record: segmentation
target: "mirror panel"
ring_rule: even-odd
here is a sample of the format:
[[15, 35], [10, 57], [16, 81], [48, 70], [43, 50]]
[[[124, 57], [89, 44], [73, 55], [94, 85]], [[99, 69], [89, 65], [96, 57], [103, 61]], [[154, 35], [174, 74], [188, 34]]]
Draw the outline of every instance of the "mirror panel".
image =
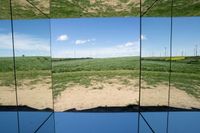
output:
[[193, 110], [200, 109], [200, 64], [200, 47], [199, 43], [200, 41], [198, 36], [200, 35], [199, 33], [200, 29], [198, 25], [200, 21], [200, 17], [178, 17], [173, 19], [173, 41], [172, 62], [172, 66], [171, 85], [170, 102], [170, 106], [177, 108], [181, 108], [185, 110]]
[[53, 112], [53, 105], [51, 73], [51, 54], [50, 31], [50, 20], [44, 13], [39, 10], [34, 6], [27, 1], [23, 0], [17, 3], [15, 0], [12, 1], [13, 20], [14, 40], [16, 72], [17, 87], [18, 105], [19, 124], [21, 133], [34, 132], [40, 127], [42, 123], [46, 121]]
[[[159, 14], [156, 14], [158, 9], [161, 8], [162, 10], [164, 1], [158, 1], [143, 16], [141, 22], [142, 26], [141, 35], [141, 43], [142, 47], [141, 52], [141, 90], [140, 107], [141, 113], [146, 120], [155, 132], [166, 132], [167, 124], [168, 98], [169, 100], [169, 88], [170, 66], [170, 44], [171, 22], [171, 17], [162, 17], [171, 15], [171, 10], [164, 10], [159, 12]], [[153, 114], [149, 115], [145, 112], [159, 112], [164, 110], [163, 114], [158, 116], [159, 119], [154, 119]], [[169, 0], [164, 7], [170, 7], [167, 9], [171, 9], [171, 3]], [[159, 127], [157, 124], [154, 123], [159, 123]], [[153, 116], [151, 117], [148, 116]]]
[[17, 108], [16, 96], [15, 85], [14, 63], [13, 51], [12, 34], [11, 26], [10, 5], [9, 0], [1, 0], [0, 3], [0, 124], [0, 132], [12, 133], [14, 132], [18, 133], [18, 127]]
[[142, 23], [142, 27], [143, 25], [141, 40], [142, 38], [142, 48], [141, 73], [142, 77], [141, 78], [142, 82], [141, 87], [141, 106], [143, 107], [147, 106], [146, 107], [150, 109], [152, 108], [154, 110], [152, 111], [161, 110], [167, 106], [168, 106], [168, 102], [169, 80], [170, 59], [169, 55], [170, 47], [170, 18], [162, 18], [146, 17], [148, 18], [143, 18]]
[[[16, 108], [16, 99], [15, 82], [14, 67], [13, 48], [12, 39], [11, 24], [11, 20], [0, 20], [0, 60], [0, 111], [2, 107], [2, 109], [5, 109], [10, 110], [8, 109], [15, 110]], [[3, 108], [4, 107], [6, 108]]]
[[[30, 108], [30, 110], [52, 110], [53, 105], [52, 103], [51, 69], [51, 58], [50, 54], [49, 25], [49, 19], [34, 19], [32, 20], [14, 20], [14, 27], [15, 35], [14, 33], [15, 41], [15, 52], [17, 81], [18, 97], [19, 106], [24, 106]], [[35, 30], [36, 27], [39, 30]]]
[[139, 86], [139, 17], [132, 17], [130, 18], [98, 18], [92, 19], [86, 18], [82, 19], [52, 19], [52, 42], [53, 64], [53, 79], [54, 99], [55, 111], [73, 111], [102, 112], [106, 112], [137, 111], [138, 106]]

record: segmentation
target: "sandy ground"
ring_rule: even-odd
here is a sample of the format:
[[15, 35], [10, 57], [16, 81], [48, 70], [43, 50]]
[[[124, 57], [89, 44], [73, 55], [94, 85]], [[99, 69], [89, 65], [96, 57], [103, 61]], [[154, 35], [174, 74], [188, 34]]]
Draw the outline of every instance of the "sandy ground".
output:
[[[30, 83], [34, 81], [32, 80], [27, 80], [21, 81], [21, 85], [18, 86], [18, 92], [17, 90], [18, 98], [18, 104], [23, 106], [24, 105], [34, 108], [39, 109], [52, 108], [53, 106], [52, 95], [51, 84], [50, 79], [48, 79], [44, 78], [46, 79], [41, 79], [38, 81], [34, 83]], [[7, 106], [11, 105], [15, 106], [16, 104], [16, 96], [14, 86], [9, 86], [11, 87], [5, 86], [0, 86], [0, 105], [5, 105]]]
[[[56, 98], [54, 102], [55, 107], [55, 111], [63, 111], [74, 108], [78, 110], [88, 109], [93, 108], [100, 106], [104, 107], [109, 106], [116, 106], [121, 107], [126, 106], [132, 104], [138, 104], [139, 99], [138, 80], [131, 80], [130, 84], [129, 85], [125, 85], [116, 80], [111, 79], [113, 80], [108, 80], [107, 82], [101, 83], [93, 83], [93, 85], [87, 88], [83, 86], [78, 86], [78, 85], [71, 87], [67, 88], [66, 90], [61, 93], [61, 95]], [[154, 89], [142, 89], [141, 94], [141, 106], [160, 106], [165, 105], [165, 107], [168, 103], [168, 86], [166, 85], [157, 85], [159, 86], [152, 88]], [[189, 95], [185, 92], [181, 90], [175, 89], [177, 88], [172, 88], [171, 91], [171, 106], [190, 109], [192, 107], [200, 108], [200, 100], [198, 100], [192, 96]], [[108, 83], [112, 81], [112, 84]], [[144, 87], [147, 88], [147, 86]]]
[[[122, 107], [133, 104], [138, 104], [139, 98], [138, 80], [129, 80], [128, 85], [122, 82], [118, 79], [111, 79], [104, 82], [92, 82], [92, 85], [87, 88], [85, 86], [77, 85], [66, 88], [54, 101], [54, 106], [55, 111], [63, 111], [76, 108], [74, 109], [80, 110], [93, 108], [101, 106], [102, 107], [112, 107], [116, 106], [118, 107]], [[50, 79], [43, 78], [35, 83], [30, 83], [34, 81], [28, 80], [22, 81], [21, 85], [18, 88], [18, 101], [19, 105], [26, 105], [33, 108], [39, 109], [52, 108], [52, 95]], [[149, 87], [143, 82], [144, 85], [143, 88], [147, 88], [141, 90], [141, 106], [158, 106], [167, 105], [168, 101], [167, 102], [168, 96], [168, 86], [162, 84], [155, 87], [151, 87], [153, 89], [148, 89]], [[200, 100], [199, 100], [188, 94], [184, 91], [177, 89], [173, 87], [171, 91], [170, 105], [173, 107], [177, 107], [189, 109], [193, 107], [196, 108], [200, 108]], [[0, 105], [16, 105], [15, 93], [14, 86], [0, 86]]]
[[70, 109], [75, 108], [78, 110], [87, 109], [96, 107], [101, 106], [126, 106], [130, 104], [138, 103], [138, 89], [132, 89], [132, 85], [137, 83], [136, 82], [138, 81], [133, 81], [133, 84], [128, 86], [124, 85], [121, 83], [116, 83], [120, 81], [114, 80], [113, 79], [103, 83], [95, 83], [97, 82], [92, 83], [93, 85], [87, 88], [83, 86], [75, 86], [68, 88], [64, 91], [61, 94], [61, 95], [56, 98], [54, 103], [55, 107], [54, 106], [55, 111], [62, 111]]
[[16, 97], [15, 99], [16, 96], [14, 86], [8, 86], [10, 87], [6, 86], [0, 86], [0, 105], [6, 105], [15, 106], [16, 104]]
[[[142, 89], [141, 94], [141, 106], [159, 106], [168, 105], [168, 86], [166, 85], [158, 85], [157, 87], [150, 89]], [[173, 107], [181, 108], [190, 109], [194, 107], [195, 108], [200, 108], [200, 99], [197, 99], [191, 95], [187, 94], [185, 91], [178, 89], [177, 89], [174, 87], [172, 87], [170, 91], [170, 106]]]

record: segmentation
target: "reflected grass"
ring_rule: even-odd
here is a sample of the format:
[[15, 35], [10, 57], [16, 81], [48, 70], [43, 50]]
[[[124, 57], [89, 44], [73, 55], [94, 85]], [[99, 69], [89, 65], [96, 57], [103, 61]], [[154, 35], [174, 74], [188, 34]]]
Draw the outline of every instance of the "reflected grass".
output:
[[[57, 96], [60, 92], [64, 90], [68, 87], [75, 85], [82, 85], [86, 87], [90, 86], [92, 81], [103, 82], [113, 78], [117, 78], [122, 77], [119, 80], [123, 81], [123, 84], [129, 84], [128, 79], [139, 78], [139, 57], [118, 57], [120, 58], [88, 59], [53, 59], [53, 81], [54, 95]], [[171, 82], [172, 86], [185, 91], [190, 94], [197, 98], [200, 98], [200, 57], [185, 57], [183, 58], [175, 58], [172, 62], [172, 73]], [[43, 77], [50, 76], [51, 72], [50, 59], [49, 57], [16, 57], [17, 71], [17, 80], [19, 81], [25, 79], [33, 79], [33, 82], [29, 83], [33, 84]], [[142, 81], [146, 82], [150, 86], [154, 86], [162, 84], [168, 84], [169, 80], [169, 62], [168, 58], [160, 57], [156, 57], [152, 58], [142, 58]], [[9, 86], [14, 84], [13, 67], [12, 58], [0, 58], [0, 86]]]
[[85, 86], [86, 88], [90, 86], [92, 82], [92, 81], [103, 82], [113, 78], [121, 80], [123, 80], [122, 82], [127, 84], [129, 82], [123, 81], [126, 79], [120, 79], [123, 77], [127, 77], [125, 78], [131, 79], [135, 78], [135, 79], [139, 77], [139, 71], [135, 70], [136, 71], [130, 70], [110, 70], [106, 71], [87, 71], [71, 72], [57, 73], [53, 73], [53, 80], [54, 96], [55, 96], [59, 95], [61, 91], [65, 90], [66, 88], [71, 86], [78, 85]]
[[[16, 76], [18, 85], [20, 85], [20, 82], [23, 80], [29, 79], [34, 81], [30, 82], [31, 83], [33, 84], [40, 80], [41, 80], [41, 76], [42, 78], [49, 77], [51, 72], [47, 70], [46, 71], [44, 70], [39, 70], [41, 71], [36, 70], [34, 71], [17, 71], [17, 72]], [[14, 72], [0, 72], [0, 85], [3, 86], [10, 86], [15, 84], [14, 77]]]
[[57, 18], [66, 18], [93, 17], [104, 17], [123, 16], [121, 17], [128, 16], [138, 16], [139, 14], [139, 7], [138, 9], [139, 4], [138, 2], [134, 3], [133, 1], [133, 3], [126, 1], [122, 0], [118, 1], [117, 5], [113, 4], [116, 2], [112, 2], [98, 1], [90, 2], [90, 0], [78, 1], [74, 0], [68, 1], [70, 0], [61, 0], [63, 1], [52, 0], [51, 2], [52, 16], [50, 17]]
[[[92, 17], [116, 17], [135, 16], [139, 16], [140, 12], [140, 5], [138, 1], [132, 3], [126, 0], [122, 0], [118, 1], [118, 5], [114, 2], [107, 3], [104, 1], [96, 1], [93, 3], [88, 0], [83, 0], [79, 1], [75, 0], [51, 0], [51, 18], [69, 18]], [[13, 3], [14, 19], [26, 19], [47, 18], [45, 16], [27, 2], [25, 0], [23, 1], [14, 0]], [[200, 2], [192, 0], [175, 0], [174, 3], [174, 11], [173, 16], [200, 16], [199, 7], [200, 9]], [[171, 8], [171, 0], [160, 0], [149, 11], [145, 16], [169, 17], [171, 16], [170, 12]], [[10, 19], [10, 4], [8, 0], [0, 0], [0, 8], [1, 12], [0, 15], [0, 19]], [[49, 2], [48, 0], [40, 2], [33, 0], [28, 0], [41, 10], [48, 15], [49, 13]], [[144, 13], [156, 0], [145, 0], [142, 4], [142, 9]]]

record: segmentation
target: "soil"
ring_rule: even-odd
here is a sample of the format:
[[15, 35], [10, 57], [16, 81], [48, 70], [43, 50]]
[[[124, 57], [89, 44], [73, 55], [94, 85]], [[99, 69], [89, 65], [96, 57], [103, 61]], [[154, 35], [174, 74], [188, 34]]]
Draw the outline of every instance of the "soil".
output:
[[[32, 80], [23, 80], [18, 87], [17, 93], [18, 99], [18, 105], [20, 106], [24, 106], [24, 105], [37, 109], [42, 109], [51, 108], [52, 110], [53, 105], [52, 96], [52, 92], [51, 88], [50, 79], [40, 79], [39, 81], [35, 83], [30, 83], [34, 81]], [[16, 95], [14, 86], [0, 86], [0, 105], [7, 106], [16, 106]]]
[[[139, 100], [139, 95], [138, 80], [131, 80], [129, 84], [127, 85], [124, 84], [120, 82], [116, 79], [111, 79], [106, 82], [102, 83], [93, 83], [93, 85], [87, 88], [83, 86], [78, 85], [66, 88], [61, 94], [61, 95], [56, 98], [54, 102], [55, 107], [55, 111], [63, 111], [71, 109], [81, 110], [93, 108], [101, 106], [102, 107], [124, 107], [130, 105], [137, 105]], [[141, 106], [167, 106], [168, 104], [168, 85], [164, 85], [160, 84], [162, 85], [158, 85], [155, 87], [151, 87], [151, 89], [142, 89], [141, 92]], [[184, 91], [174, 88], [171, 89], [170, 106], [175, 107], [190, 109], [194, 107], [196, 108], [200, 108], [200, 100], [188, 94]], [[144, 88], [148, 88], [148, 84], [147, 86], [146, 84]]]
[[[137, 105], [139, 100], [139, 95], [138, 80], [129, 79], [127, 83], [121, 82], [124, 80], [115, 79], [111, 79], [103, 82], [99, 82], [93, 81], [91, 86], [87, 87], [80, 85], [75, 85], [67, 88], [58, 96], [54, 99], [54, 107], [55, 111], [64, 111], [72, 109], [80, 110], [89, 109], [97, 107], [124, 107], [130, 105]], [[18, 88], [18, 101], [19, 105], [25, 105], [34, 108], [39, 109], [52, 108], [52, 95], [51, 84], [50, 79], [44, 78], [39, 80], [35, 83], [31, 80], [23, 80]], [[163, 84], [158, 85], [154, 87], [150, 87], [143, 82], [144, 86], [142, 86], [141, 95], [141, 106], [166, 106], [168, 103], [167, 98], [168, 100], [168, 86]], [[186, 93], [185, 91], [172, 87], [171, 89], [170, 102], [170, 106], [188, 109], [195, 108], [200, 108], [200, 100]], [[15, 91], [14, 86], [0, 86], [0, 105], [4, 105], [15, 106], [16, 104]]]

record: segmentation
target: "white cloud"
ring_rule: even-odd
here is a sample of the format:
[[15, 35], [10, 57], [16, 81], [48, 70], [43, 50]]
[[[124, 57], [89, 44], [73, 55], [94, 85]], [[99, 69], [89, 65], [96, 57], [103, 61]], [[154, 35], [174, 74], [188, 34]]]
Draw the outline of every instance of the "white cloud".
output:
[[136, 42], [132, 41], [134, 42], [128, 42], [124, 44], [119, 45], [116, 47], [120, 48], [133, 47], [138, 47], [139, 49], [139, 41], [134, 41]]
[[124, 45], [126, 46], [129, 47], [127, 46], [132, 46], [136, 44], [133, 42], [128, 42]]
[[145, 35], [141, 35], [141, 40], [147, 40], [147, 39]]
[[[50, 45], [49, 40], [41, 38], [36, 37], [34, 36], [23, 34], [16, 33], [15, 32], [14, 37], [15, 50], [23, 50], [40, 51], [50, 51]], [[12, 37], [11, 33], [7, 33], [9, 34], [0, 34], [0, 49], [12, 49]]]
[[76, 40], [75, 43], [77, 45], [85, 44], [90, 42], [94, 42], [96, 40], [94, 39], [87, 39], [85, 40]]
[[89, 57], [98, 58], [115, 57], [132, 56], [139, 56], [139, 42], [128, 42], [121, 45], [117, 45], [109, 47], [99, 48], [85, 49], [81, 49], [65, 50], [53, 51], [53, 57], [56, 58], [74, 58]]
[[57, 41], [67, 41], [69, 39], [68, 35], [65, 34], [63, 35], [58, 36]]

